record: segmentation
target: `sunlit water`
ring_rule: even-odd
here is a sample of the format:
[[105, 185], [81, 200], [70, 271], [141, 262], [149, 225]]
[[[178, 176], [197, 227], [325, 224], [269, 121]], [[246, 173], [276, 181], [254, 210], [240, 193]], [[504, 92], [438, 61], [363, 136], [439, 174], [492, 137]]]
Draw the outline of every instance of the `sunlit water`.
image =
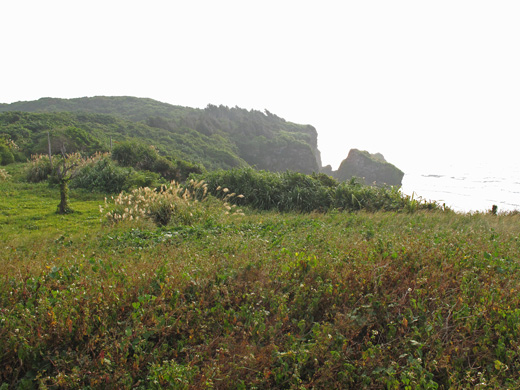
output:
[[403, 193], [428, 200], [434, 200], [449, 207], [458, 212], [485, 211], [491, 209], [493, 205], [498, 205], [498, 211], [520, 210], [520, 168], [507, 168], [493, 169], [489, 167], [474, 167], [468, 169], [451, 167], [432, 169], [421, 172], [414, 172], [405, 174], [402, 187]]

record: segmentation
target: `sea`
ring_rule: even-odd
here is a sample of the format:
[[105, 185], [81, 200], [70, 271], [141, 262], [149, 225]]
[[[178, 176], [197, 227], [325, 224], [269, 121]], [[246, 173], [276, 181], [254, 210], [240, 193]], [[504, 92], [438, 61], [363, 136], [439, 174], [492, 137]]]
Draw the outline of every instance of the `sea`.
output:
[[416, 199], [432, 200], [445, 205], [455, 211], [464, 213], [469, 212], [484, 212], [490, 210], [495, 204], [498, 208], [498, 212], [520, 211], [520, 167], [492, 167], [488, 166], [458, 167], [453, 165], [442, 168], [423, 168], [405, 172], [401, 189], [404, 194], [412, 196]]

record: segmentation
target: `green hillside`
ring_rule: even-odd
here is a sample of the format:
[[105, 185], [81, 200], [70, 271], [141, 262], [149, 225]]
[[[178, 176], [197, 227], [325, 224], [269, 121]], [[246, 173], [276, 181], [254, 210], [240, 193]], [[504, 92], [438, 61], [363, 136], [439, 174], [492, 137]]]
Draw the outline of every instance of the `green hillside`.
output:
[[103, 149], [108, 150], [110, 143], [136, 138], [153, 145], [164, 155], [201, 164], [208, 169], [227, 168], [248, 165], [261, 169], [276, 171], [292, 170], [304, 173], [318, 172], [322, 166], [317, 144], [317, 132], [312, 126], [294, 124], [268, 112], [209, 105], [204, 110], [171, 105], [150, 99], [130, 97], [93, 97], [89, 98], [66, 99], [44, 98], [35, 101], [0, 104], [0, 134], [5, 134], [19, 145], [24, 155], [43, 151], [47, 133], [70, 127], [82, 130], [90, 136], [89, 144], [98, 144]]
[[172, 119], [178, 118], [195, 109], [162, 103], [152, 99], [132, 97], [111, 97], [100, 96], [90, 98], [86, 97], [70, 99], [50, 98], [42, 98], [35, 101], [23, 101], [10, 104], [0, 104], [0, 112], [7, 111], [42, 112], [83, 112], [114, 115], [126, 119], [133, 121], [144, 121], [149, 117], [157, 116]]
[[[111, 139], [113, 144], [132, 139], [138, 139], [154, 146], [159, 150], [161, 154], [202, 164], [208, 169], [227, 168], [247, 164], [237, 154], [237, 147], [224, 137], [218, 135], [208, 136], [188, 128], [175, 131], [149, 126], [144, 123], [125, 120], [112, 115], [100, 114], [63, 112], [51, 113], [5, 112], [0, 115], [0, 134], [5, 134], [17, 144], [24, 155], [28, 157], [32, 154], [46, 152], [47, 142], [47, 132], [50, 132], [52, 139], [57, 139], [58, 135], [71, 129], [78, 129], [89, 136], [79, 149], [89, 152], [95, 144], [95, 150], [109, 150]], [[72, 140], [68, 139], [66, 143], [71, 144]]]

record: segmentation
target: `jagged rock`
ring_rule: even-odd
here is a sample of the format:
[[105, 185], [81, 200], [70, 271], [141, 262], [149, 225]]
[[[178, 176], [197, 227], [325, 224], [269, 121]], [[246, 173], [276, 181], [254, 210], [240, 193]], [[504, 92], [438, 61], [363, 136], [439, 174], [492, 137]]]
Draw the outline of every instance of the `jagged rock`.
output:
[[381, 186], [386, 185], [401, 186], [404, 173], [396, 167], [386, 161], [383, 155], [379, 153], [371, 154], [365, 151], [361, 151], [357, 149], [351, 149], [346, 159], [341, 164], [338, 170], [333, 172], [333, 176], [340, 181], [347, 181], [354, 177], [363, 178], [366, 185], [376, 185]]

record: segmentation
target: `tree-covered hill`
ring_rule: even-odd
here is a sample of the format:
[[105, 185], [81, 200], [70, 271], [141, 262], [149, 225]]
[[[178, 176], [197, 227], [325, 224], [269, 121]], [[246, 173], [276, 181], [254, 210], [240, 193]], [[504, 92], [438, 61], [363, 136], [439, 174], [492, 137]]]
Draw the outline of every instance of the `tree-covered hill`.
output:
[[151, 99], [126, 96], [122, 97], [116, 97], [98, 96], [96, 97], [86, 97], [69, 99], [51, 98], [47, 97], [32, 101], [22, 101], [9, 104], [0, 104], [0, 111], [49, 112], [82, 112], [106, 114], [113, 115], [133, 121], [144, 121], [149, 117], [157, 116], [172, 119], [182, 116], [193, 109], [186, 107], [172, 105]]
[[0, 133], [8, 136], [18, 144], [26, 155], [37, 152], [43, 152], [47, 133], [72, 127], [84, 132], [90, 137], [89, 143], [108, 150], [111, 139], [115, 142], [136, 138], [154, 145], [163, 154], [204, 165], [207, 169], [226, 168], [245, 165], [272, 171], [292, 170], [307, 173], [318, 172], [321, 168], [321, 159], [317, 144], [317, 133], [315, 127], [291, 123], [267, 111], [259, 111], [210, 105], [204, 109], [198, 109], [171, 105], [150, 99], [130, 97], [93, 97], [72, 99], [43, 98], [35, 101], [0, 104]]
[[154, 146], [163, 154], [175, 158], [202, 164], [208, 169], [227, 168], [248, 164], [237, 156], [237, 148], [226, 138], [219, 136], [207, 136], [189, 128], [184, 131], [171, 131], [149, 126], [141, 122], [133, 122], [110, 115], [99, 114], [63, 112], [57, 113], [30, 113], [17, 111], [0, 113], [0, 134], [8, 137], [18, 145], [23, 156], [28, 157], [32, 154], [45, 153], [47, 149], [47, 132], [50, 133], [54, 151], [59, 151], [60, 146], [65, 142], [68, 153], [77, 150], [89, 153], [109, 150], [111, 141], [115, 144], [132, 139], [136, 139]]

